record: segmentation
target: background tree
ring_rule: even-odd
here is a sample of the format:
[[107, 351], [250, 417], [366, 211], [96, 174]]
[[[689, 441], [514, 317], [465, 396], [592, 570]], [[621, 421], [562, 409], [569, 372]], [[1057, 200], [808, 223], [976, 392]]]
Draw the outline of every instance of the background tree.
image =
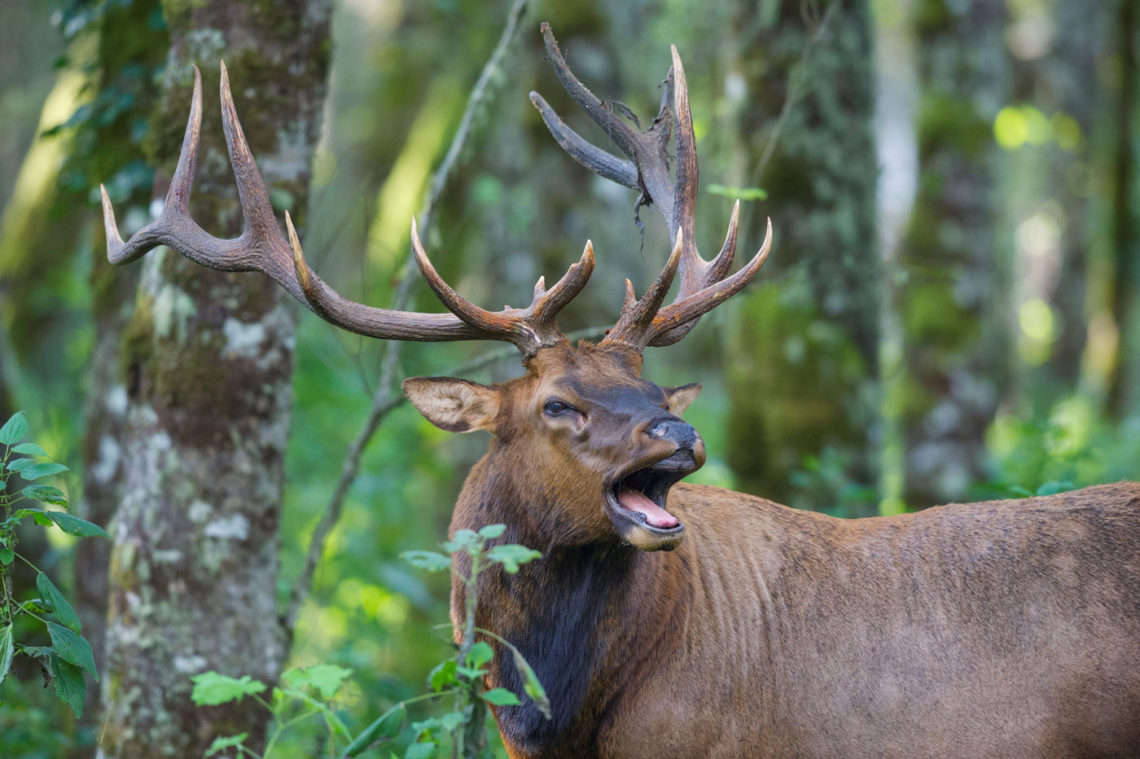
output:
[[[114, 528], [111, 558], [102, 751], [107, 756], [199, 755], [219, 732], [260, 734], [264, 719], [253, 703], [200, 711], [189, 702], [190, 674], [206, 670], [241, 671], [273, 683], [285, 659], [282, 630], [276, 623], [277, 551], [295, 338], [292, 318], [272, 282], [262, 278], [207, 272], [174, 254], [154, 253], [143, 263], [138, 298], [126, 331], [123, 361], [128, 407], [122, 442], [124, 491]], [[318, 133], [329, 55], [327, 0], [301, 0], [276, 4], [221, 2], [163, 5], [170, 32], [170, 53], [163, 75], [161, 97], [150, 126], [153, 154], [168, 168], [178, 154], [190, 99], [191, 64], [201, 63], [206, 82], [218, 82], [217, 59], [226, 56], [246, 135], [279, 207], [300, 211], [306, 204], [312, 150]], [[230, 236], [239, 232], [241, 220], [220, 135], [217, 98], [205, 98], [200, 166], [192, 212], [202, 225]]]

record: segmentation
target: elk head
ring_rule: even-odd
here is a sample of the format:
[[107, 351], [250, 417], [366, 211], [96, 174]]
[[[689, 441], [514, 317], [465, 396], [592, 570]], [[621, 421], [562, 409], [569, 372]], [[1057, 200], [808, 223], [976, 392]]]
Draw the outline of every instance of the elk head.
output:
[[[402, 383], [405, 393], [420, 412], [438, 427], [451, 431], [489, 430], [494, 436], [490, 452], [473, 473], [517, 494], [519, 502], [543, 504], [541, 512], [516, 515], [537, 528], [544, 542], [580, 543], [621, 539], [643, 550], [673, 549], [682, 539], [685, 526], [665, 509], [669, 487], [705, 463], [704, 441], [680, 416], [700, 391], [698, 384], [664, 389], [640, 377], [643, 349], [677, 342], [707, 312], [743, 288], [761, 267], [771, 247], [771, 225], [758, 255], [735, 274], [726, 278], [735, 250], [739, 204], [734, 208], [723, 248], [711, 262], [698, 254], [693, 235], [697, 174], [695, 144], [684, 73], [676, 48], [661, 109], [648, 133], [622, 123], [571, 74], [546, 23], [543, 32], [554, 69], [572, 97], [608, 132], [631, 160], [620, 159], [596, 148], [567, 128], [535, 92], [530, 96], [561, 145], [589, 169], [641, 191], [639, 204], [654, 203], [675, 235], [672, 253], [661, 273], [640, 299], [629, 280], [619, 320], [600, 343], [572, 346], [557, 326], [556, 315], [583, 289], [595, 266], [592, 244], [588, 241], [580, 258], [549, 291], [540, 277], [529, 307], [490, 312], [463, 299], [437, 273], [423, 249], [413, 219], [410, 240], [421, 273], [450, 314], [430, 314], [388, 310], [347, 301], [308, 267], [289, 214], [285, 214], [287, 241], [275, 221], [266, 189], [238, 122], [224, 64], [220, 72], [223, 126], [243, 212], [243, 231], [237, 239], [219, 239], [203, 231], [189, 215], [188, 205], [197, 155], [201, 118], [201, 77], [196, 68], [190, 115], [179, 159], [161, 216], [124, 242], [119, 235], [108, 195], [102, 193], [109, 259], [113, 265], [133, 261], [162, 243], [204, 266], [222, 271], [262, 271], [327, 322], [364, 336], [413, 341], [496, 340], [511, 342], [520, 350], [527, 374], [501, 385], [485, 386], [454, 378], [411, 378]], [[676, 134], [676, 178], [670, 181], [665, 148]], [[675, 301], [663, 307], [664, 298], [678, 272], [681, 283]]]

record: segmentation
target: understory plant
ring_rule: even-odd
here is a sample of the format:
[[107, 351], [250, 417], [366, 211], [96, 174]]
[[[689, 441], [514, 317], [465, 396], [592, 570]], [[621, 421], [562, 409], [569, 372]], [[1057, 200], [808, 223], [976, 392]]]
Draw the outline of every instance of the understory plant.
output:
[[[57, 697], [80, 716], [86, 697], [85, 672], [98, 678], [90, 644], [83, 636], [79, 616], [63, 594], [48, 576], [18, 550], [17, 526], [29, 520], [42, 527], [55, 526], [69, 534], [81, 538], [108, 536], [101, 527], [63, 511], [42, 509], [32, 504], [41, 503], [67, 508], [69, 499], [60, 489], [36, 481], [66, 472], [68, 467], [51, 460], [41, 446], [26, 439], [30, 432], [23, 412], [17, 412], [0, 427], [0, 587], [0, 684], [8, 675], [15, 656], [27, 656], [38, 660]], [[35, 573], [36, 597], [18, 600], [12, 582], [13, 566], [18, 561], [24, 563]], [[17, 629], [26, 634], [28, 627], [30, 621], [32, 629], [42, 627], [50, 646], [16, 639]], [[17, 477], [28, 484], [17, 491], [9, 488]]]
[[[476, 531], [462, 530], [441, 545], [448, 554], [432, 551], [409, 551], [402, 556], [414, 566], [429, 571], [457, 570], [451, 556], [462, 554], [469, 558], [469, 571], [460, 578], [465, 584], [465, 615], [461, 628], [454, 631], [458, 644], [453, 655], [440, 662], [428, 676], [428, 692], [396, 703], [354, 736], [338, 714], [337, 695], [353, 670], [329, 664], [287, 670], [266, 699], [266, 685], [247, 676], [236, 678], [210, 671], [193, 676], [192, 698], [198, 706], [219, 705], [251, 697], [270, 713], [272, 720], [262, 754], [246, 745], [248, 734], [217, 737], [204, 753], [207, 758], [232, 750], [256, 759], [272, 759], [274, 749], [283, 732], [305, 721], [320, 718], [325, 723], [327, 756], [348, 759], [374, 749], [389, 757], [400, 756], [392, 749], [404, 744], [404, 759], [425, 759], [442, 756], [466, 759], [483, 759], [491, 756], [487, 733], [488, 704], [499, 706], [520, 705], [519, 695], [503, 688], [485, 689], [483, 680], [496, 653], [486, 639], [493, 639], [509, 652], [524, 682], [524, 693], [549, 719], [550, 705], [544, 690], [532, 667], [513, 645], [494, 632], [475, 626], [479, 574], [493, 564], [514, 575], [521, 565], [540, 557], [541, 553], [517, 544], [487, 545], [504, 534], [505, 526], [497, 523]], [[408, 707], [423, 701], [449, 706], [445, 712], [409, 723]]]

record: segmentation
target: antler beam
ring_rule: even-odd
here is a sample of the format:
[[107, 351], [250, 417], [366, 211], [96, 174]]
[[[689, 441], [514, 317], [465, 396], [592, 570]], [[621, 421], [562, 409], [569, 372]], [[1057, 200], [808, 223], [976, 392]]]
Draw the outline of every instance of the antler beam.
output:
[[289, 238], [286, 242], [274, 216], [267, 191], [236, 114], [226, 68], [222, 62], [220, 88], [223, 126], [243, 215], [243, 232], [234, 239], [221, 239], [208, 234], [190, 217], [189, 204], [199, 145], [202, 109], [201, 72], [195, 67], [191, 108], [181, 152], [163, 210], [157, 219], [123, 242], [118, 230], [112, 205], [105, 189], [101, 188], [109, 262], [117, 265], [134, 261], [158, 245], [166, 245], [204, 267], [222, 271], [259, 271], [273, 279], [290, 294], [328, 322], [361, 335], [375, 338], [420, 341], [499, 340], [513, 343], [526, 356], [564, 339], [556, 324], [557, 313], [583, 289], [595, 265], [589, 242], [581, 258], [550, 291], [545, 291], [544, 280], [539, 279], [530, 308], [488, 312], [461, 298], [441, 279], [424, 254], [413, 221], [412, 236], [417, 262], [432, 288], [452, 312], [435, 314], [390, 310], [368, 306], [345, 299], [308, 267], [289, 214], [284, 215]]

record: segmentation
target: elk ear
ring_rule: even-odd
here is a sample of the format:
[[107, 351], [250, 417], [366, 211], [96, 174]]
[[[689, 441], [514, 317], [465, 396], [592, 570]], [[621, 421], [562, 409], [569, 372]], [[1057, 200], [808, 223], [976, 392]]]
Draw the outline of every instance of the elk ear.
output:
[[496, 389], [461, 379], [441, 377], [418, 377], [405, 379], [402, 384], [403, 392], [421, 414], [439, 428], [453, 432], [467, 432], [477, 430], [494, 431], [500, 405], [500, 393]]
[[679, 416], [696, 400], [702, 388], [699, 383], [692, 383], [686, 385], [668, 388], [663, 388], [667, 398], [670, 413]]

